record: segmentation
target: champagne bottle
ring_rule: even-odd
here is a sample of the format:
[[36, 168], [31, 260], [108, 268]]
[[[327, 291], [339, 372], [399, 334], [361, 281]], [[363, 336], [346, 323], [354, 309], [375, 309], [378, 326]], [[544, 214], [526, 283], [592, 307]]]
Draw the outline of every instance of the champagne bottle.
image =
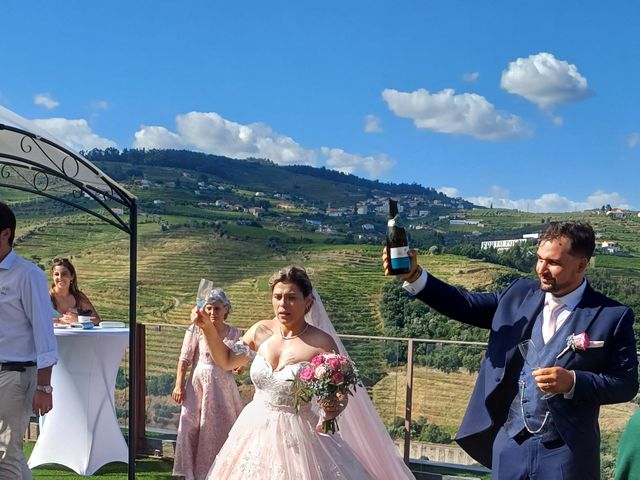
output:
[[409, 273], [411, 269], [411, 260], [408, 254], [409, 248], [406, 231], [401, 225], [398, 213], [397, 201], [389, 198], [389, 212], [386, 239], [387, 256], [390, 262], [390, 274], [397, 275]]

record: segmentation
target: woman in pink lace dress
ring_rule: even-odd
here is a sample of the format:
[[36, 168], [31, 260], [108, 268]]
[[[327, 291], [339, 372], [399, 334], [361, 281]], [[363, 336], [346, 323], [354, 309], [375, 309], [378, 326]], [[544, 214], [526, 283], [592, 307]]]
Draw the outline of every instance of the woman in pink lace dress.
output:
[[[243, 407], [241, 399], [232, 373], [222, 369], [214, 362], [209, 353], [200, 328], [193, 326], [186, 331], [177, 369], [176, 384], [172, 396], [175, 401], [182, 404], [182, 408], [176, 446], [173, 475], [181, 476], [188, 480], [201, 480], [205, 478], [218, 452], [226, 440], [228, 433]], [[231, 305], [222, 289], [213, 289], [207, 298], [204, 310], [215, 329], [226, 345], [232, 346], [241, 336], [241, 331], [223, 322], [231, 311]], [[191, 379], [186, 383], [186, 372], [191, 364]]]

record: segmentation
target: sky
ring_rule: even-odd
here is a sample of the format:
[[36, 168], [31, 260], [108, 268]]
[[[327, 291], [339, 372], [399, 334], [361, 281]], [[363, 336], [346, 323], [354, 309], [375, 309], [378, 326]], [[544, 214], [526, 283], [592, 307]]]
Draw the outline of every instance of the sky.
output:
[[1, 0], [0, 9], [3, 42], [0, 51], [0, 104], [46, 129], [78, 151], [99, 148], [180, 148], [238, 158], [267, 158], [281, 165], [302, 164], [329, 168], [384, 182], [417, 183], [481, 205], [535, 212], [577, 211], [604, 206], [640, 210], [640, 33], [640, 2], [472, 0], [354, 1], [171, 1], [159, 0], [61, 1]]

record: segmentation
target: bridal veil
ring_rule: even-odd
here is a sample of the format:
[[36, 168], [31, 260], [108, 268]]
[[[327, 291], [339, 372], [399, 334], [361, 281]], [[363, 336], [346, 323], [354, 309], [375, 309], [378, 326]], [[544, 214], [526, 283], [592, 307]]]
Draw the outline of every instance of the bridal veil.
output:
[[[340, 426], [341, 435], [355, 453], [359, 460], [370, 472], [374, 472], [378, 479], [416, 479], [409, 469], [405, 464], [373, 405], [366, 390], [361, 387], [356, 389], [354, 395], [350, 397], [348, 406], [338, 419]], [[338, 346], [341, 354], [348, 355], [346, 350], [330, 320], [318, 293], [314, 288], [314, 301], [310, 310], [305, 316], [307, 322], [329, 334]]]

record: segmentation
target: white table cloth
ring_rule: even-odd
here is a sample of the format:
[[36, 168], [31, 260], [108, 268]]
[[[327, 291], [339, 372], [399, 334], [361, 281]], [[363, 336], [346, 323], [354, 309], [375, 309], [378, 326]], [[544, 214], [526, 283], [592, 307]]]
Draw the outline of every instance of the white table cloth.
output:
[[103, 465], [116, 461], [128, 463], [128, 448], [117, 421], [114, 399], [116, 375], [128, 344], [129, 328], [95, 328], [87, 330], [71, 328], [55, 329], [56, 338], [58, 343], [59, 359], [52, 372], [51, 384], [53, 388], [53, 410], [46, 415], [46, 420], [28, 463], [30, 468], [49, 463], [64, 465], [81, 475], [92, 475]]

